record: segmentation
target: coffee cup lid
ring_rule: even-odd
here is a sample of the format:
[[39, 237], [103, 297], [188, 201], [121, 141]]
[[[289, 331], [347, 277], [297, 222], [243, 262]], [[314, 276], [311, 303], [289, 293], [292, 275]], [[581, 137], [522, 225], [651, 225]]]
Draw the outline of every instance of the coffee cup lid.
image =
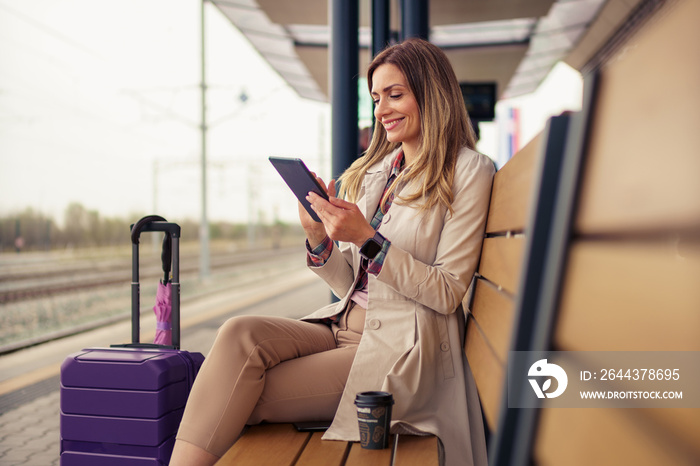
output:
[[369, 391], [365, 392], [361, 392], [356, 394], [355, 403], [384, 403], [393, 404], [394, 402], [392, 394], [388, 392], [378, 391]]

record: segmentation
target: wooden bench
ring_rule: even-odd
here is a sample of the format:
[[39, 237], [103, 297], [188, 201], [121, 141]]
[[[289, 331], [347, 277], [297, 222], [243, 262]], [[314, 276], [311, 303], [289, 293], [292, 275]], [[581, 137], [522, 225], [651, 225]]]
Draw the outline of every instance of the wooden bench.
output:
[[[536, 276], [521, 268], [518, 293], [509, 302], [509, 281], [500, 281], [501, 309], [514, 308], [513, 317], [501, 317], [497, 310], [479, 313], [480, 292], [494, 293], [494, 287], [477, 286], [467, 337], [467, 352], [479, 386], [487, 422], [495, 434], [489, 446], [490, 465], [661, 465], [700, 465], [700, 417], [697, 409], [586, 408], [582, 409], [509, 409], [503, 387], [503, 348], [522, 351], [700, 351], [700, 158], [697, 154], [700, 138], [696, 125], [700, 119], [700, 61], [677, 51], [687, 44], [700, 42], [700, 31], [691, 18], [700, 18], [700, 3], [688, 0], [667, 3], [634, 32], [610, 42], [615, 46], [599, 56], [606, 57], [585, 75], [583, 110], [570, 118], [547, 242], [534, 256], [539, 265], [539, 283], [524, 288], [523, 283]], [[483, 258], [480, 273], [489, 278], [488, 257]], [[503, 336], [506, 322], [514, 322], [510, 337]], [[534, 252], [525, 245], [523, 255]]]
[[489, 445], [489, 458], [493, 453], [492, 443], [500, 438], [500, 431], [505, 422], [503, 405], [506, 397], [505, 384], [507, 369], [508, 351], [521, 345], [514, 341], [529, 333], [534, 301], [543, 284], [540, 272], [544, 252], [550, 236], [554, 202], [558, 188], [564, 148], [570, 116], [566, 114], [550, 119], [545, 129], [514, 156], [495, 176], [489, 213], [479, 267], [466, 301], [467, 317], [465, 352], [474, 376], [482, 406]]
[[417, 465], [438, 466], [437, 445], [437, 438], [399, 435], [392, 436], [389, 448], [382, 450], [369, 450], [361, 448], [358, 442], [321, 441], [322, 432], [298, 432], [292, 424], [265, 424], [251, 427], [221, 459], [216, 465], [267, 465], [328, 466], [332, 465], [363, 466]]
[[[700, 167], [698, 123], [700, 119], [700, 62], [697, 57], [680, 52], [689, 43], [700, 43], [700, 33], [695, 20], [700, 17], [700, 3], [692, 0], [669, 2], [631, 36], [598, 69], [587, 105], [588, 118], [584, 128], [586, 145], [580, 145], [580, 181], [572, 183], [571, 194], [575, 208], [571, 210], [559, 285], [552, 300], [553, 327], [544, 344], [557, 351], [700, 351]], [[597, 465], [700, 465], [700, 417], [698, 409], [590, 409], [542, 410], [532, 427], [531, 458], [538, 464]]]

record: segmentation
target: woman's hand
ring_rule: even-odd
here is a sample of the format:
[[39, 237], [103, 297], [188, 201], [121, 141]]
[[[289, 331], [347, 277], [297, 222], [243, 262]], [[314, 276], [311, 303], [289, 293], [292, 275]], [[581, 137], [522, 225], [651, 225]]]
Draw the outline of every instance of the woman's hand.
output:
[[[302, 227], [304, 230], [310, 245], [312, 249], [319, 245], [327, 236], [323, 223], [318, 222], [313, 219], [300, 202], [298, 204], [299, 215]], [[320, 177], [316, 176], [314, 172], [314, 175], [319, 183], [328, 194], [329, 189]], [[333, 195], [335, 195], [334, 183], [332, 180], [333, 190]]]
[[326, 233], [332, 240], [337, 241], [350, 242], [361, 248], [366, 240], [374, 236], [374, 230], [356, 205], [336, 197], [335, 180], [331, 180], [328, 186], [327, 192], [329, 196], [328, 202], [320, 196], [312, 192], [305, 198], [310, 202], [312, 207], [321, 220]]

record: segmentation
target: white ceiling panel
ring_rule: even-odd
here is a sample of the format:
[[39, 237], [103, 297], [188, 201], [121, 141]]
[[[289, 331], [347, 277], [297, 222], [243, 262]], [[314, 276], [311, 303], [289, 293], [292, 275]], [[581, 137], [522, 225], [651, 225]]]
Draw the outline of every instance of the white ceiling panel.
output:
[[[516, 96], [534, 91], [556, 63], [567, 58], [575, 51], [580, 62], [580, 49], [591, 48], [587, 32], [593, 27], [605, 30], [605, 22], [599, 15], [603, 6], [615, 3], [617, 10], [627, 8], [627, 0], [431, 0], [429, 6], [430, 40], [445, 50], [461, 82], [490, 81], [497, 83], [499, 98]], [[211, 0], [244, 35], [277, 72], [303, 97], [328, 101], [328, 45], [330, 38], [328, 19], [329, 0]], [[362, 50], [358, 59], [362, 76], [369, 61], [370, 34], [369, 23], [371, 0], [361, 0], [359, 39]], [[390, 0], [391, 29], [398, 29], [399, 0]]]

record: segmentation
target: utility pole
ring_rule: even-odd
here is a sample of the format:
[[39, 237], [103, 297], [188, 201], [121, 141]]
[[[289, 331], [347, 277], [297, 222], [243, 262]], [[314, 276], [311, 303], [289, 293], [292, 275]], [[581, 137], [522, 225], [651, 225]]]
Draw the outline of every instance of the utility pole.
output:
[[247, 166], [248, 170], [247, 175], [248, 179], [247, 184], [248, 191], [247, 195], [248, 199], [248, 223], [247, 228], [248, 248], [252, 250], [255, 246], [257, 241], [257, 227], [259, 223], [258, 212], [258, 195], [259, 175], [258, 171], [253, 163], [249, 163]]
[[205, 56], [206, 52], [205, 41], [205, 6], [206, 0], [202, 0], [201, 3], [201, 107], [201, 140], [202, 144], [201, 151], [201, 210], [200, 235], [200, 279], [204, 279], [208, 277], [210, 273], [209, 230], [207, 214], [207, 143], [206, 96], [207, 87], [206, 84], [206, 77]]

